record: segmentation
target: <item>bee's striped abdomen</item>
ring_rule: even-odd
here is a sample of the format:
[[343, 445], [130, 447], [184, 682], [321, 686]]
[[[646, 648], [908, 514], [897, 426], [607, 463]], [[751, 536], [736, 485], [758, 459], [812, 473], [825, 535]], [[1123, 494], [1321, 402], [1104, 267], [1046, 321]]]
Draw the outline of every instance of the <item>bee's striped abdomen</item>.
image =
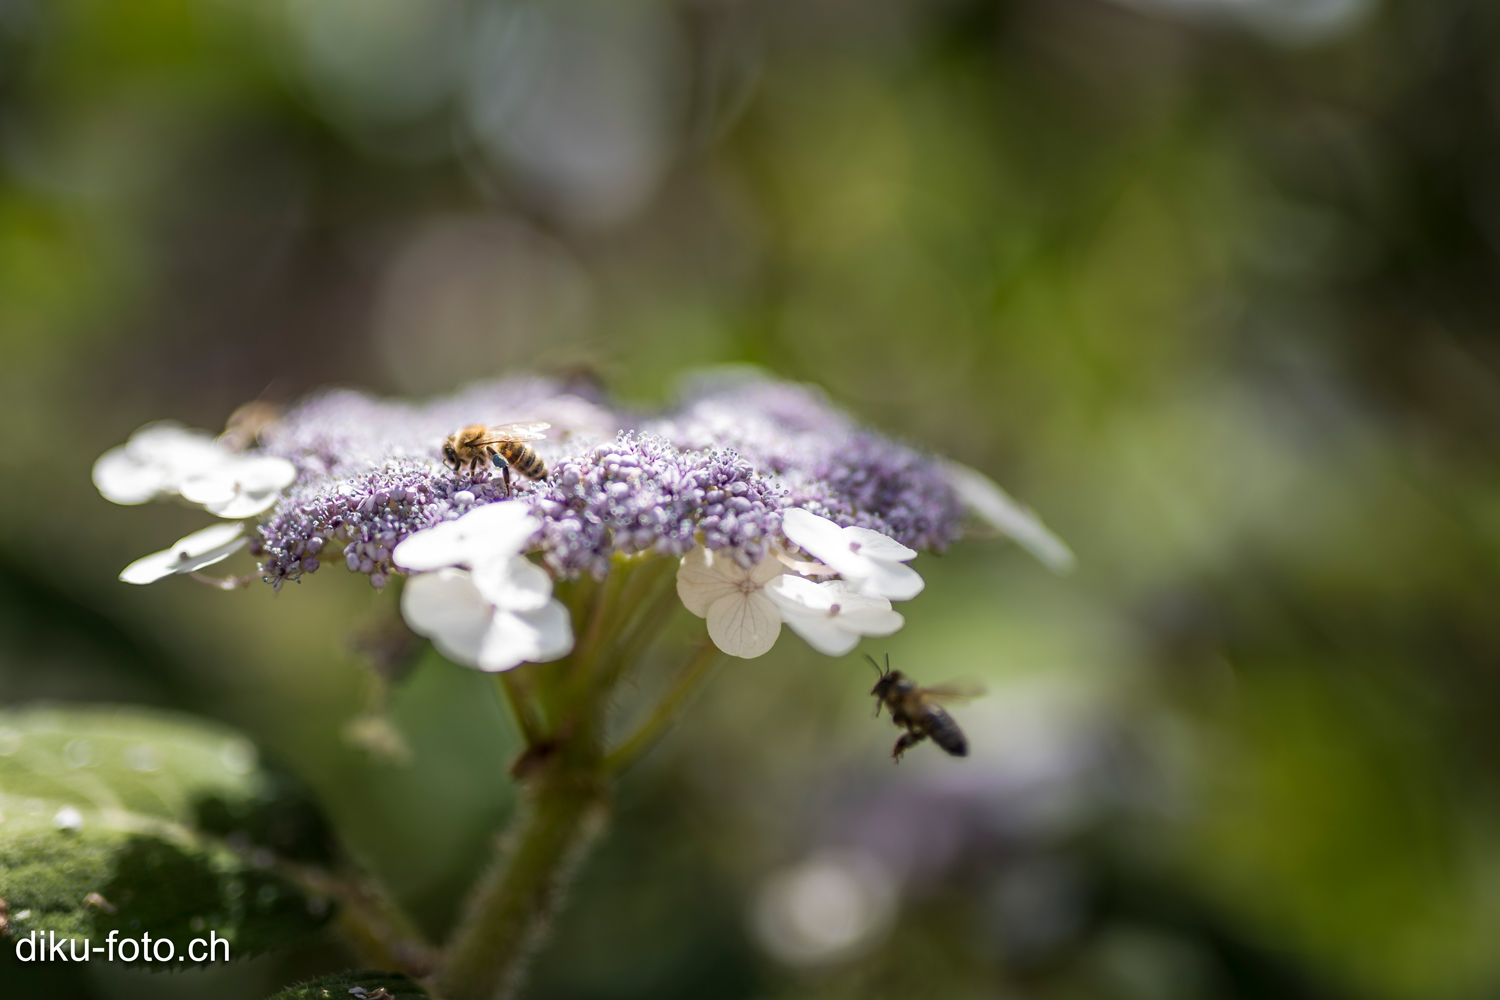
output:
[[929, 705], [926, 729], [932, 740], [951, 756], [967, 756], [967, 742], [963, 733], [947, 712], [940, 708]]
[[502, 446], [502, 453], [511, 466], [518, 473], [534, 481], [547, 477], [547, 468], [545, 462], [534, 449], [524, 443], [512, 442]]

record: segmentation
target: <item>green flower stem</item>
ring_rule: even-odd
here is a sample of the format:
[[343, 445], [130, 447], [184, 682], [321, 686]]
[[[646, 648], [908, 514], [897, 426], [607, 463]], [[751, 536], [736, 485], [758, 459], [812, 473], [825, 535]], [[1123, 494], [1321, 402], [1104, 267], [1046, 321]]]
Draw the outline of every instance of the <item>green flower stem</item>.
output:
[[564, 765], [551, 768], [534, 780], [524, 811], [502, 848], [496, 863], [480, 882], [468, 915], [435, 984], [437, 995], [449, 1000], [493, 1000], [514, 995], [532, 955], [544, 941], [569, 881], [606, 822], [608, 793], [596, 769], [580, 769]]
[[[449, 1000], [493, 1000], [511, 996], [518, 988], [530, 959], [544, 941], [572, 876], [607, 822], [611, 782], [624, 765], [663, 733], [687, 694], [682, 679], [652, 716], [649, 733], [637, 733], [625, 758], [614, 755], [606, 765], [603, 749], [604, 718], [616, 686], [630, 673], [680, 606], [674, 589], [674, 560], [651, 555], [617, 559], [604, 581], [581, 580], [559, 587], [559, 595], [582, 628], [572, 655], [557, 663], [528, 665], [500, 675], [499, 686], [511, 704], [527, 747], [511, 770], [523, 784], [522, 804], [491, 868], [476, 887], [434, 982], [435, 994]], [[712, 658], [698, 650], [684, 671], [684, 678], [701, 678]]]
[[494, 676], [520, 732], [528, 745], [534, 745], [540, 741], [542, 732], [541, 723], [536, 720], [531, 706], [526, 697], [526, 684], [518, 670], [499, 672]]
[[655, 592], [644, 595], [645, 606], [620, 635], [613, 662], [607, 665], [616, 672], [600, 671], [597, 679], [600, 684], [613, 685], [619, 678], [619, 672], [633, 669], [651, 643], [682, 606], [676, 591], [674, 574], [668, 574], [664, 580], [659, 577], [653, 581], [656, 586]]
[[641, 726], [605, 758], [604, 771], [611, 776], [618, 775], [642, 756], [660, 740], [675, 720], [682, 707], [710, 671], [719, 656], [719, 650], [706, 638], [667, 694]]

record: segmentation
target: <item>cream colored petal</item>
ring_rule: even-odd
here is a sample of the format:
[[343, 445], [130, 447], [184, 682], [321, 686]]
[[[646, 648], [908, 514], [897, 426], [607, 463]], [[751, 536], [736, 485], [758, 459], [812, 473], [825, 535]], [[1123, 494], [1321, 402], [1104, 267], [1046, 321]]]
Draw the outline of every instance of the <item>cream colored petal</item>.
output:
[[768, 555], [748, 572], [741, 570], [756, 587], [763, 586], [786, 573], [787, 567], [778, 560]]
[[707, 630], [714, 644], [724, 652], [737, 657], [754, 658], [762, 655], [771, 649], [780, 633], [781, 619], [777, 608], [769, 599], [759, 592], [746, 593], [737, 591], [714, 602], [707, 610]]
[[738, 579], [729, 575], [733, 570], [725, 565], [726, 560], [717, 559], [710, 550], [699, 546], [683, 557], [677, 575], [677, 591], [686, 608], [697, 617], [706, 617], [711, 605], [726, 596], [742, 592]]

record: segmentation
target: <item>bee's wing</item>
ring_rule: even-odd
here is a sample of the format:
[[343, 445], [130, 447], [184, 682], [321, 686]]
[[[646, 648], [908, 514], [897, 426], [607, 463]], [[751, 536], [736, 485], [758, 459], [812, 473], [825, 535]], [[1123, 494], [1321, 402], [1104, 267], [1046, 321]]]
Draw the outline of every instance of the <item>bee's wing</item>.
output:
[[921, 692], [926, 698], [939, 703], [953, 703], [970, 701], [985, 695], [986, 691], [983, 685], [971, 682], [951, 682], [922, 688]]
[[549, 422], [519, 422], [489, 427], [483, 439], [478, 444], [490, 444], [504, 442], [524, 442], [544, 439], [546, 435], [541, 432], [551, 427]]

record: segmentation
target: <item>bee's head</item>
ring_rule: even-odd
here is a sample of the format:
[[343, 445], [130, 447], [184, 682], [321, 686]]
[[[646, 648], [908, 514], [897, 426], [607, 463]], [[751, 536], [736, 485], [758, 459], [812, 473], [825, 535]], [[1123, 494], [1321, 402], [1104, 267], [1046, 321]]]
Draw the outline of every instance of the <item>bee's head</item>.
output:
[[870, 693], [878, 698], [883, 698], [888, 691], [898, 682], [902, 675], [898, 671], [894, 671], [889, 668], [888, 653], [886, 657], [886, 664], [883, 669], [873, 658], [866, 654], [866, 658], [879, 675], [877, 683]]
[[457, 471], [459, 464], [458, 455], [451, 441], [445, 441], [442, 449], [444, 457], [444, 464]]

